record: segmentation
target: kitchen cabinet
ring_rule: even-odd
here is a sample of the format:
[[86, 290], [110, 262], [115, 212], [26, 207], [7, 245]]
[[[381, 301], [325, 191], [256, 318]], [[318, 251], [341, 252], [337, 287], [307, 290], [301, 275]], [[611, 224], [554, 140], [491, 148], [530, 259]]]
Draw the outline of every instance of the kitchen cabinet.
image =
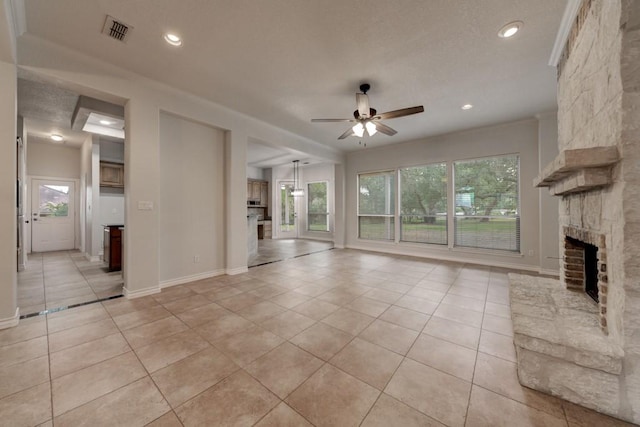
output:
[[259, 205], [260, 204], [261, 196], [261, 182], [259, 181], [253, 181], [252, 184], [251, 200], [259, 203], [257, 204]]
[[124, 188], [124, 164], [113, 163], [109, 162], [100, 162], [100, 187], [107, 187]]
[[263, 238], [266, 239], [271, 239], [272, 237], [272, 221], [270, 220], [264, 220], [263, 223]]
[[104, 225], [103, 246], [103, 261], [108, 264], [108, 271], [119, 271], [122, 267], [122, 233], [123, 225]]
[[268, 182], [264, 181], [260, 183], [260, 201], [259, 205], [263, 207], [267, 207], [268, 203]]
[[269, 184], [268, 181], [258, 180], [249, 179], [247, 183], [247, 206], [264, 207], [268, 207], [269, 193], [268, 188]]

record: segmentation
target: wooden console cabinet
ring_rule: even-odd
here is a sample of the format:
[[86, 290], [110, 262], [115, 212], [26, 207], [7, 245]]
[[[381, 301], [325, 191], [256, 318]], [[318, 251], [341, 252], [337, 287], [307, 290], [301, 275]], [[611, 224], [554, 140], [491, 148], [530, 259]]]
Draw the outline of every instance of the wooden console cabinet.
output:
[[104, 262], [108, 264], [108, 271], [120, 271], [122, 267], [122, 231], [123, 225], [104, 225], [104, 252], [103, 256]]

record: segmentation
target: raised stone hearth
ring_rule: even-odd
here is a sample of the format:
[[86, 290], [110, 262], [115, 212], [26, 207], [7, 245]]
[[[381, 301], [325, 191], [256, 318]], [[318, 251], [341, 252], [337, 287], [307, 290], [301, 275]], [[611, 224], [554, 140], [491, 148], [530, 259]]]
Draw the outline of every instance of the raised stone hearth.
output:
[[598, 304], [581, 291], [568, 289], [558, 280], [515, 274], [510, 274], [510, 293], [514, 338], [518, 361], [518, 374], [520, 382], [524, 385], [606, 413], [615, 413], [619, 399], [619, 376], [622, 371], [623, 349], [601, 331]]

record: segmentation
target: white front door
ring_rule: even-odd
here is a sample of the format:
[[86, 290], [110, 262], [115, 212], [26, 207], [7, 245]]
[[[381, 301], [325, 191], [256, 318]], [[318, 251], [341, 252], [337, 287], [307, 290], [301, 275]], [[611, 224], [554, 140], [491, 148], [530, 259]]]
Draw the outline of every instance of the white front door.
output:
[[32, 179], [31, 184], [31, 225], [32, 251], [39, 252], [74, 249], [75, 245], [75, 203], [74, 198], [75, 190], [73, 181]]
[[278, 183], [279, 192], [278, 203], [278, 238], [297, 238], [298, 221], [296, 209], [296, 198], [291, 194], [294, 188], [294, 183], [292, 182], [282, 181]]

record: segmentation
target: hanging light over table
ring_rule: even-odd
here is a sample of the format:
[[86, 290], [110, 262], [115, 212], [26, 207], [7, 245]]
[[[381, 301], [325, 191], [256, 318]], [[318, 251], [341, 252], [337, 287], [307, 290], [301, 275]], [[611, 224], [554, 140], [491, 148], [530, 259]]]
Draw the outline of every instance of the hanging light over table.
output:
[[293, 163], [294, 186], [294, 188], [291, 193], [294, 197], [304, 196], [304, 190], [301, 188], [299, 188], [299, 182], [298, 184], [299, 176], [299, 160], [294, 160]]

